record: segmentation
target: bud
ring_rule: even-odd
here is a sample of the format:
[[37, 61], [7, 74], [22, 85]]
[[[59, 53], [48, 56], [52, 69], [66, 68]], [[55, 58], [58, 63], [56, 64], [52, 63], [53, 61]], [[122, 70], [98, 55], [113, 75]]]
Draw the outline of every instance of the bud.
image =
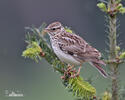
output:
[[122, 52], [119, 57], [121, 59], [125, 59], [125, 52]]
[[112, 100], [112, 96], [110, 92], [106, 91], [105, 91], [103, 95], [102, 100]]
[[120, 51], [120, 47], [118, 46], [116, 46], [116, 50], [119, 51]]
[[125, 7], [121, 7], [119, 10], [120, 13], [123, 14], [125, 13]]
[[39, 55], [42, 51], [41, 47], [39, 46], [37, 42], [33, 42], [27, 46], [26, 50], [23, 51], [22, 56], [24, 56], [26, 58], [30, 58], [36, 61], [37, 63], [39, 58], [41, 61], [41, 57]]
[[120, 2], [116, 8], [118, 10], [123, 7], [123, 6]]
[[103, 12], [107, 12], [107, 9], [105, 4], [103, 3], [98, 3], [97, 5]]
[[119, 4], [121, 1], [122, 0], [116, 0], [116, 4]]

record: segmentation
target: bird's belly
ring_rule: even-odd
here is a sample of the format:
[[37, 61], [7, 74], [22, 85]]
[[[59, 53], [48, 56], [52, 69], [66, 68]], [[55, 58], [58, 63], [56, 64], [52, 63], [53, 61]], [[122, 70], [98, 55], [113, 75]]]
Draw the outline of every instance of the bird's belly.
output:
[[80, 65], [80, 62], [79, 62], [70, 55], [69, 54], [65, 54], [61, 49], [60, 51], [60, 48], [52, 46], [55, 53], [61, 61], [67, 63], [67, 64]]

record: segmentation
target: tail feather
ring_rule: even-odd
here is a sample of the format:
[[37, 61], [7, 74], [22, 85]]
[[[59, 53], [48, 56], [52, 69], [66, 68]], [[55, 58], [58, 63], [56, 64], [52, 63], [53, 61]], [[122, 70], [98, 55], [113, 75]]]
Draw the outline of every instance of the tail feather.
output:
[[[98, 63], [92, 62], [91, 61], [91, 65], [92, 65], [100, 72], [103, 77], [107, 78], [108, 75], [102, 67], [101, 69], [101, 67]], [[103, 63], [103, 65], [104, 65], [104, 64]]]

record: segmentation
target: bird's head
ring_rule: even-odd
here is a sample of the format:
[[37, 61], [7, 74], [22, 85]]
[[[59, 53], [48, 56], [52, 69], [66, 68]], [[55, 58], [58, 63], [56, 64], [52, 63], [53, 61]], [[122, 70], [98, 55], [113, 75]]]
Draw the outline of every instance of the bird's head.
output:
[[62, 32], [63, 30], [64, 32], [64, 27], [62, 26], [60, 22], [54, 22], [52, 23], [47, 26], [47, 28], [45, 28], [44, 32], [48, 33], [50, 36], [53, 36], [57, 34]]

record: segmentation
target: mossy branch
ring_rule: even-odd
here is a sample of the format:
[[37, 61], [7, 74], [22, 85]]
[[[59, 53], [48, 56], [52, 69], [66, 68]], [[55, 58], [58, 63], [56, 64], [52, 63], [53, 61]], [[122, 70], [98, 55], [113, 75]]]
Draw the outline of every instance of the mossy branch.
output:
[[[31, 27], [31, 28], [29, 27], [25, 28], [29, 30], [27, 32], [28, 34], [26, 36], [26, 43], [28, 43], [28, 45], [26, 49], [25, 51], [24, 49], [22, 56], [24, 56], [26, 58], [30, 58], [38, 62], [38, 58], [40, 61], [42, 58], [46, 59], [46, 60], [49, 64], [53, 66], [54, 70], [55, 70], [61, 74], [62, 76], [65, 72], [66, 67], [67, 69], [67, 65], [62, 63], [55, 54], [51, 48], [48, 41], [46, 40], [49, 38], [45, 38], [42, 34], [43, 30], [45, 26], [45, 24], [42, 24], [39, 28]], [[74, 95], [83, 99], [84, 98], [86, 100], [90, 100], [90, 99], [92, 100], [96, 93], [96, 89], [90, 84], [82, 79], [82, 77], [80, 76], [74, 78], [70, 78], [69, 74], [67, 74], [66, 79], [64, 79], [62, 80], [64, 85], [69, 89], [71, 90]], [[70, 28], [65, 28], [66, 30], [67, 31], [72, 33], [72, 30], [68, 29]], [[72, 75], [72, 72], [69, 73]]]

